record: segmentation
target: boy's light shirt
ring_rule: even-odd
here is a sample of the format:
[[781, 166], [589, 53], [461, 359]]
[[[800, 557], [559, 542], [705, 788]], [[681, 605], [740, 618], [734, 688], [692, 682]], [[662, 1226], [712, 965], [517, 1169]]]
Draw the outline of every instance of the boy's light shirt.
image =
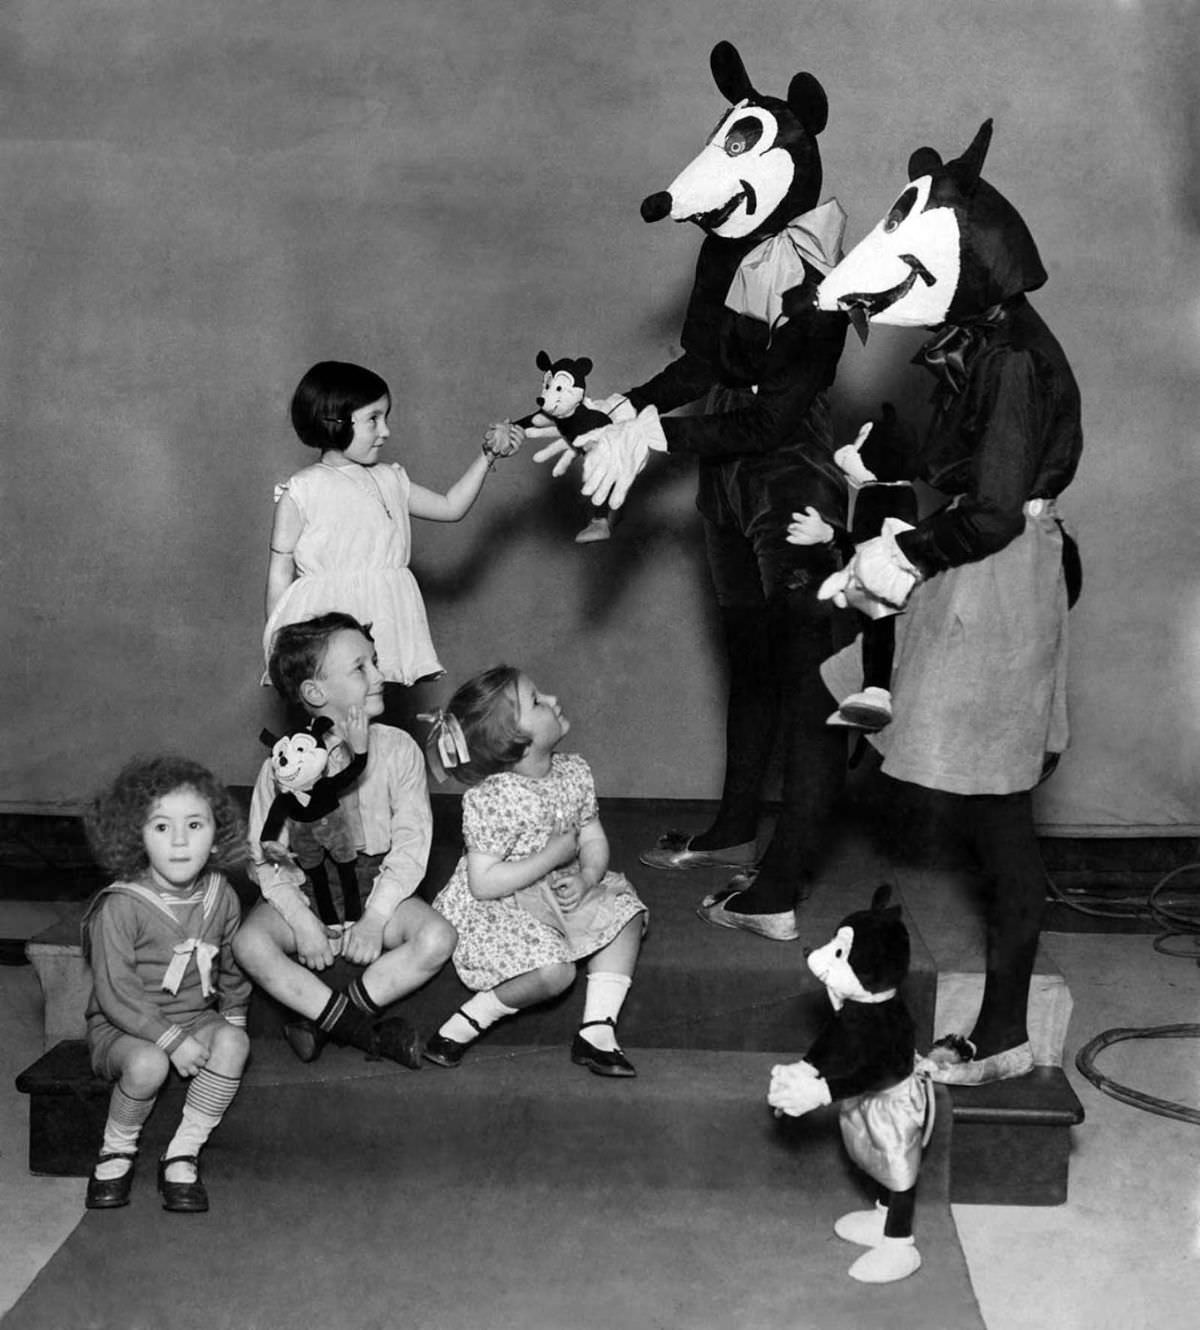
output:
[[[357, 848], [365, 855], [385, 855], [364, 908], [384, 918], [416, 891], [425, 874], [432, 837], [432, 819], [423, 753], [410, 735], [386, 724], [371, 724], [367, 766], [363, 776], [341, 802]], [[305, 893], [286, 874], [262, 862], [259, 836], [276, 793], [269, 758], [261, 768], [251, 799], [249, 837], [252, 860], [250, 873], [265, 898], [290, 924], [300, 911], [311, 912]], [[330, 755], [330, 772], [342, 769], [351, 758], [345, 745], [339, 745]], [[279, 840], [288, 845], [288, 833], [286, 823]]]

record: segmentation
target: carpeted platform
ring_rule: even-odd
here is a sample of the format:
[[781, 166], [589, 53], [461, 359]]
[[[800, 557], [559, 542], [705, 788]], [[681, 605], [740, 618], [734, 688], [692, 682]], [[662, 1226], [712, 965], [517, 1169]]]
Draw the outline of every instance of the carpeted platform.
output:
[[776, 1124], [762, 1099], [773, 1054], [642, 1051], [635, 1081], [608, 1083], [572, 1066], [563, 1049], [482, 1049], [458, 1070], [407, 1072], [336, 1049], [311, 1068], [284, 1059], [279, 1041], [266, 1041], [236, 1104], [204, 1158], [214, 1209], [201, 1217], [163, 1214], [149, 1165], [172, 1123], [152, 1121], [132, 1205], [124, 1211], [89, 1213], [5, 1319], [5, 1330], [257, 1330], [325, 1326], [346, 1330], [602, 1330], [629, 1326], [687, 1330], [862, 1329], [969, 1330], [982, 1324], [947, 1204], [948, 1105], [940, 1092], [940, 1127], [926, 1157], [916, 1221], [925, 1264], [914, 1278], [882, 1289], [858, 1285], [844, 1273], [858, 1252], [831, 1234], [834, 1218], [864, 1201], [857, 1174], [847, 1165], [829, 1109], [796, 1123]]

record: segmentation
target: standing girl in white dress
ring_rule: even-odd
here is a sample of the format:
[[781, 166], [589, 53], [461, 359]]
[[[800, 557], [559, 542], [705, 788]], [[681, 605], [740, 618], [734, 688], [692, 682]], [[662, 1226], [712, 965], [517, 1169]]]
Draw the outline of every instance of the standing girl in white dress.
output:
[[627, 1077], [637, 1074], [616, 1041], [616, 1021], [630, 987], [646, 921], [646, 909], [626, 877], [609, 869], [609, 844], [600, 820], [591, 769], [581, 756], [555, 752], [570, 726], [555, 698], [539, 691], [527, 675], [510, 666], [495, 666], [465, 683], [436, 718], [426, 747], [436, 775], [448, 768], [466, 785], [462, 814], [466, 852], [433, 906], [457, 928], [458, 940], [452, 959], [461, 981], [475, 993], [426, 1043], [425, 1057], [445, 1067], [457, 1066], [473, 1040], [502, 1017], [562, 994], [574, 981], [577, 962], [586, 958], [587, 987], [581, 1024], [571, 1046], [571, 1060], [600, 1076]]
[[471, 509], [496, 458], [511, 455], [519, 445], [519, 432], [507, 426], [494, 426], [487, 431], [480, 455], [444, 494], [413, 483], [402, 465], [378, 461], [389, 435], [390, 392], [386, 381], [370, 370], [351, 363], [324, 361], [309, 369], [295, 390], [289, 412], [300, 442], [319, 451], [320, 461], [300, 471], [277, 490], [266, 587], [266, 624], [263, 637], [264, 659], [269, 659], [272, 640], [279, 627], [338, 610], [370, 626], [385, 682], [408, 685], [443, 673], [432, 643], [421, 593], [409, 567], [411, 540], [410, 517], [446, 522], [457, 522]]

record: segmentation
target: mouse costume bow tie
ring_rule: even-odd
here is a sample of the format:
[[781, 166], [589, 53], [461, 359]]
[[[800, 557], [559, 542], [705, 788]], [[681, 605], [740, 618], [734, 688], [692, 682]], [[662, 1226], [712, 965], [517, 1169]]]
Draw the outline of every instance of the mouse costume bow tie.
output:
[[938, 381], [937, 391], [957, 395], [965, 388], [970, 364], [996, 327], [1003, 323], [1006, 313], [1003, 304], [996, 304], [980, 317], [958, 324], [946, 324], [928, 341], [919, 348], [911, 363], [922, 366], [934, 374]]

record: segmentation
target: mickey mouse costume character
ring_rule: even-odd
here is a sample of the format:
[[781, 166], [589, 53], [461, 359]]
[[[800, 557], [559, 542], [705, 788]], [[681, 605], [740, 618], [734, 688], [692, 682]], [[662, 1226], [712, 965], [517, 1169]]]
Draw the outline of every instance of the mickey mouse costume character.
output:
[[[839, 259], [846, 216], [835, 199], [819, 205], [823, 171], [817, 141], [829, 114], [825, 91], [810, 72], [793, 76], [785, 100], [756, 92], [734, 45], [720, 41], [711, 52], [710, 66], [718, 89], [731, 104], [701, 152], [669, 187], [642, 202], [644, 220], [693, 221], [704, 233], [681, 337], [683, 355], [642, 385], [601, 403], [615, 423], [584, 438], [583, 492], [597, 505], [620, 506], [651, 451], [694, 454], [699, 462], [698, 500], [729, 661], [725, 772], [720, 808], [712, 825], [699, 836], [669, 835], [641, 861], [656, 868], [683, 869], [716, 864], [744, 869], [727, 887], [705, 898], [699, 912], [709, 922], [784, 941], [797, 937], [795, 907], [818, 868], [825, 826], [844, 773], [844, 739], [824, 726], [829, 706], [817, 670], [832, 649], [832, 616], [817, 603], [816, 589], [837, 564], [831, 548], [788, 545], [786, 531], [790, 513], [809, 507], [843, 522], [848, 491], [834, 454], [827, 396], [844, 343], [847, 321], [842, 311], [815, 309], [816, 285]], [[781, 812], [772, 841], [756, 868], [759, 790], [778, 736], [784, 747]], [[574, 455], [561, 439], [540, 450], [534, 460], [556, 458], [555, 475], [565, 471]], [[704, 415], [659, 419], [664, 413], [708, 395]]]
[[[1018, 1076], [1033, 1068], [1025, 1015], [1044, 902], [1045, 878], [1034, 829], [1031, 792], [1067, 744], [1065, 685], [1068, 585], [1074, 550], [1057, 517], [1056, 500], [1075, 474], [1082, 447], [1079, 389], [1060, 345], [1025, 296], [1047, 280], [1037, 249], [1021, 216], [980, 174], [993, 129], [989, 119], [961, 158], [945, 163], [932, 148], [921, 148], [909, 159], [909, 183], [877, 226], [822, 283], [817, 299], [824, 310], [843, 309], [864, 332], [868, 321], [936, 330], [915, 359], [936, 376], [932, 418], [919, 447], [889, 412], [861, 446], [861, 463], [878, 479], [921, 478], [947, 497], [946, 504], [912, 526], [892, 521], [828, 582], [821, 594], [874, 611], [907, 610], [898, 621], [893, 687], [897, 718], [870, 741], [883, 753], [882, 772], [896, 781], [942, 793], [988, 880], [985, 995], [971, 1035], [940, 1040], [929, 1056], [933, 1076], [942, 1081], [967, 1084]], [[854, 685], [842, 654], [825, 673], [835, 697]]]
[[851, 1212], [837, 1220], [834, 1231], [845, 1240], [870, 1248], [849, 1269], [850, 1276], [864, 1283], [894, 1282], [915, 1272], [922, 1262], [913, 1237], [915, 1191], [922, 1155], [933, 1129], [934, 1103], [926, 1075], [914, 1073], [914, 1024], [898, 988], [908, 971], [911, 943], [898, 906], [889, 906], [890, 888], [886, 884], [876, 890], [870, 908], [845, 917], [828, 943], [808, 955], [808, 968], [825, 985], [834, 1014], [800, 1063], [773, 1066], [767, 1100], [777, 1115], [797, 1117], [835, 1101], [842, 1138], [850, 1158], [882, 1187], [885, 1199], [872, 1210]]

